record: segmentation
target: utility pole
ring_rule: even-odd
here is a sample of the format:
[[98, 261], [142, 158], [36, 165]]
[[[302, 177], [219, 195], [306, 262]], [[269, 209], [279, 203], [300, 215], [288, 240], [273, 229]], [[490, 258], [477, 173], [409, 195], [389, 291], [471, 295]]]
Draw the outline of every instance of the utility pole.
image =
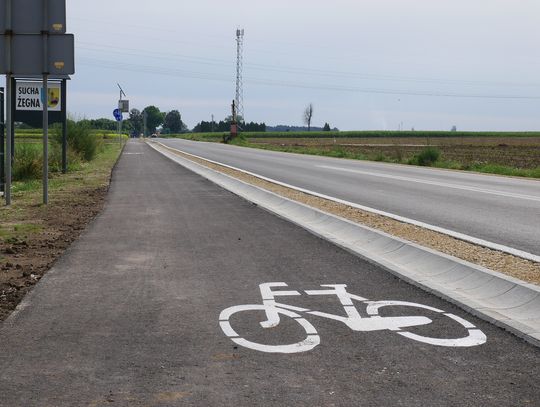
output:
[[236, 33], [237, 49], [237, 59], [236, 82], [236, 95], [235, 99], [236, 111], [238, 117], [239, 115], [244, 122], [245, 120], [244, 116], [243, 95], [243, 49], [244, 29], [237, 29]]
[[212, 134], [214, 131], [214, 127], [215, 129], [214, 125], [215, 121], [214, 123], [214, 116], [212, 113], [211, 117], [212, 121], [211, 119], [211, 130]]

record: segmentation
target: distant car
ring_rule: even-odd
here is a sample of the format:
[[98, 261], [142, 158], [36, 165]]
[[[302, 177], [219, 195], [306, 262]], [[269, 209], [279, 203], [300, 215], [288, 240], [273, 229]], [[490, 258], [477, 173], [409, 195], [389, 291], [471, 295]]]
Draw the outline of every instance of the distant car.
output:
[[157, 138], [157, 133], [156, 135], [155, 133], [150, 136], [152, 138]]

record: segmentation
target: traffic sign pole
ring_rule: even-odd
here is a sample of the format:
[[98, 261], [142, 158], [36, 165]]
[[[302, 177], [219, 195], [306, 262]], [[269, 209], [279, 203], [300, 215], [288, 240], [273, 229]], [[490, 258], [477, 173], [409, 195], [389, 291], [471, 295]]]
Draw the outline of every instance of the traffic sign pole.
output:
[[6, 14], [5, 18], [6, 40], [5, 46], [6, 54], [6, 68], [8, 71], [6, 77], [6, 98], [7, 102], [6, 107], [6, 131], [7, 135], [6, 142], [5, 167], [5, 202], [7, 206], [11, 205], [12, 158], [12, 128], [13, 124], [12, 119], [12, 90], [11, 63], [11, 43], [12, 15], [12, 0], [6, 0]]
[[6, 140], [5, 169], [5, 202], [7, 206], [11, 205], [12, 162], [12, 128], [13, 124], [12, 119], [12, 105], [11, 101], [12, 97], [12, 79], [10, 74], [6, 74], [6, 101], [7, 99], [6, 108], [6, 131], [7, 135]]
[[61, 95], [63, 105], [62, 108], [62, 171], [64, 174], [67, 173], [67, 164], [68, 166], [67, 157], [67, 147], [68, 149], [67, 140], [67, 80], [63, 78], [62, 82]]
[[0, 195], [4, 195], [5, 183], [4, 165], [5, 155], [5, 120], [4, 115], [5, 97], [4, 88], [0, 87]]
[[48, 165], [48, 77], [47, 73], [43, 73], [43, 92], [45, 98], [43, 102], [43, 203], [48, 205], [48, 174], [49, 170]]
[[48, 0], [43, 0], [43, 29], [42, 33], [43, 49], [43, 101], [42, 99], [43, 107], [43, 204], [48, 205], [48, 175], [49, 171], [48, 160], [48, 102], [49, 97], [48, 80], [48, 69], [49, 59], [48, 44], [49, 40], [48, 27]]

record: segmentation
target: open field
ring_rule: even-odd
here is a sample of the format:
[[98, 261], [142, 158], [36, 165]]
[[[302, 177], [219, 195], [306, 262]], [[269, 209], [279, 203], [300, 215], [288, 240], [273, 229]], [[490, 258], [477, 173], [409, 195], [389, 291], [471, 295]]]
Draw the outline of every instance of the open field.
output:
[[540, 167], [540, 136], [536, 137], [487, 137], [407, 138], [340, 138], [335, 140], [331, 139], [293, 138], [248, 138], [248, 143], [261, 148], [269, 148], [286, 149], [290, 151], [300, 152], [304, 149], [317, 149], [330, 155], [342, 152], [346, 155], [358, 156], [370, 160], [397, 162], [407, 162], [428, 146], [436, 147], [441, 153], [441, 162], [445, 162], [458, 168], [469, 169], [486, 164], [505, 166], [521, 169], [535, 169]]
[[[504, 175], [540, 178], [540, 132], [507, 133], [485, 132], [367, 132], [360, 132], [244, 133], [233, 144], [249, 147], [304, 154], [321, 155], [342, 158], [388, 162], [406, 164], [418, 164], [418, 157], [429, 147], [435, 149], [439, 156], [431, 165], [436, 167], [474, 171]], [[176, 136], [200, 141], [219, 142], [223, 139], [221, 133], [192, 133]]]
[[[336, 131], [315, 131], [309, 132], [306, 131], [302, 132], [243, 132], [242, 134], [248, 138], [290, 138], [331, 139], [335, 138], [339, 139], [344, 138], [349, 139], [353, 138], [368, 139], [406, 139], [417, 138], [422, 140], [440, 138], [480, 138], [484, 139], [489, 138], [493, 139], [508, 138], [536, 138], [540, 137], [540, 131], [536, 132], [471, 132], [459, 131], [455, 132], [443, 131]], [[221, 139], [224, 133], [214, 132], [216, 133], [188, 133], [176, 135], [163, 136], [166, 137], [174, 137], [191, 138], [199, 140], [210, 139]]]

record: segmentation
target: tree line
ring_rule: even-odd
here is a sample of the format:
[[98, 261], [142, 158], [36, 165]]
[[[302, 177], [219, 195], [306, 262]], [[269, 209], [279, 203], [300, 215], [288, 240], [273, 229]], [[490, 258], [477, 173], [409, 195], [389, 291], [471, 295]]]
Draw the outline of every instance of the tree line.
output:
[[[218, 122], [212, 122], [202, 121], [193, 128], [192, 132], [197, 133], [225, 132], [230, 131], [232, 120], [232, 118], [228, 117]], [[266, 123], [258, 123], [252, 122], [246, 123], [240, 122], [240, 128], [242, 131], [255, 132], [266, 132]]]
[[[137, 136], [144, 133], [144, 125], [146, 117], [146, 135], [154, 133], [159, 129], [162, 134], [175, 134], [189, 132], [200, 133], [223, 132], [229, 132], [232, 121], [232, 116], [229, 116], [222, 120], [218, 121], [202, 121], [196, 124], [194, 128], [190, 130], [182, 120], [181, 113], [177, 110], [172, 110], [168, 112], [161, 112], [158, 107], [152, 105], [144, 108], [143, 110], [133, 109], [129, 112], [129, 118], [123, 121], [122, 126], [123, 130]], [[241, 131], [251, 132], [282, 131], [291, 131], [293, 130], [302, 131], [306, 130], [304, 127], [286, 126], [267, 127], [265, 123], [259, 123], [253, 122], [245, 123], [242, 117], [238, 117], [238, 123]], [[93, 129], [115, 131], [118, 125], [116, 121], [104, 118], [98, 119], [85, 119], [81, 121]], [[327, 123], [321, 128], [311, 126], [314, 110], [313, 106], [310, 102], [303, 113], [303, 121], [307, 126], [307, 130], [316, 130], [331, 131], [331, 126]]]
[[[129, 112], [129, 117], [122, 122], [122, 130], [137, 136], [144, 133], [144, 124], [146, 115], [146, 127], [147, 135], [156, 132], [159, 128], [161, 134], [175, 134], [189, 132], [195, 132], [199, 133], [208, 132], [229, 132], [232, 121], [231, 115], [218, 122], [200, 121], [191, 131], [182, 120], [181, 113], [177, 110], [172, 110], [169, 112], [161, 112], [159, 108], [155, 106], [147, 106], [143, 110], [133, 109]], [[99, 130], [116, 131], [118, 124], [115, 120], [104, 118], [98, 119], [84, 119], [80, 122], [91, 128]], [[266, 124], [253, 122], [245, 123], [241, 119], [239, 125], [243, 131], [258, 132], [262, 132], [266, 131]]]
[[[122, 130], [137, 135], [142, 134], [144, 130], [145, 115], [146, 117], [146, 127], [147, 133], [155, 133], [161, 126], [161, 132], [167, 134], [187, 132], [188, 128], [182, 120], [179, 110], [172, 110], [169, 112], [161, 112], [156, 106], [148, 106], [142, 110], [132, 109], [129, 113], [129, 117], [122, 122]], [[85, 119], [78, 121], [82, 124], [86, 125], [92, 129], [113, 131], [117, 130], [118, 122], [107, 118], [101, 118], [97, 119]]]

